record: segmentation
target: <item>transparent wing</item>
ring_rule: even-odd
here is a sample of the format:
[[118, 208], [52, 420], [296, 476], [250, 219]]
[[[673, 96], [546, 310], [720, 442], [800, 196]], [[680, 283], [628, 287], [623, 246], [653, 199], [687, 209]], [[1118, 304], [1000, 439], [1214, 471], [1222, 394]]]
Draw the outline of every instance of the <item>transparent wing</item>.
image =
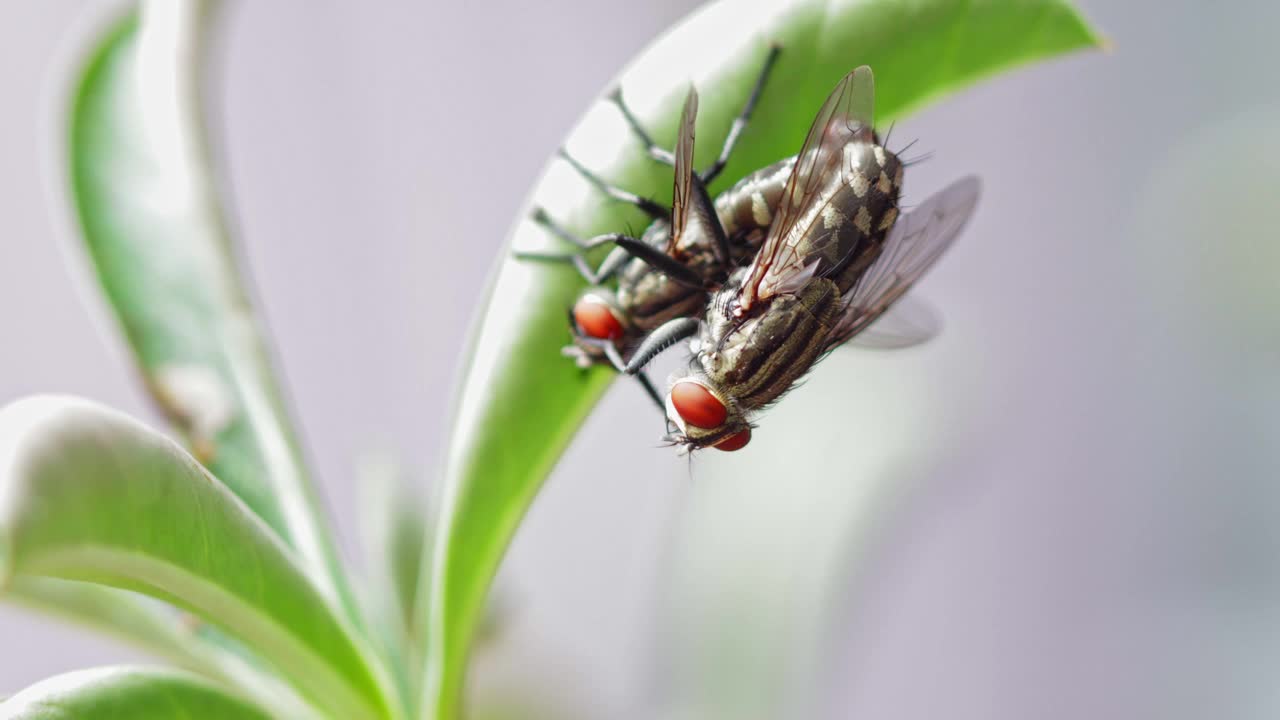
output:
[[846, 295], [843, 313], [827, 342], [827, 349], [840, 345], [869, 327], [923, 275], [953, 242], [970, 218], [976, 206], [980, 192], [980, 180], [971, 176], [958, 181], [931, 197], [913, 211], [900, 218], [886, 238], [882, 253]]
[[758, 300], [771, 294], [774, 288], [785, 285], [787, 276], [806, 271], [806, 261], [795, 245], [803, 235], [796, 227], [801, 218], [811, 217], [815, 204], [825, 202], [823, 189], [830, 186], [834, 172], [842, 166], [845, 146], [856, 141], [873, 142], [874, 80], [870, 67], [861, 66], [844, 77], [837, 85], [815, 118], [781, 198], [774, 222], [748, 273], [738, 300], [739, 306], [747, 310]]
[[686, 97], [680, 120], [674, 156], [674, 182], [672, 212], [672, 230], [668, 243], [667, 254], [674, 256], [688, 225], [693, 188], [693, 158], [698, 97], [695, 89], [691, 87]]
[[848, 342], [847, 346], [863, 349], [889, 350], [911, 347], [926, 342], [939, 334], [942, 327], [942, 318], [936, 307], [909, 293], [890, 307], [878, 318], [869, 324]]

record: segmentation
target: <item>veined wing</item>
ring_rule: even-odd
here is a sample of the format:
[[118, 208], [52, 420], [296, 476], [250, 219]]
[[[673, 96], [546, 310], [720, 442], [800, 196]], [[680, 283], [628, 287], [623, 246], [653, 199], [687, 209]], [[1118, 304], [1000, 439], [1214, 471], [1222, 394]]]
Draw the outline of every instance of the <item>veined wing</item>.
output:
[[672, 211], [672, 229], [667, 250], [667, 255], [674, 255], [688, 226], [690, 204], [693, 187], [693, 158], [697, 109], [699, 100], [695, 89], [690, 87], [684, 103], [678, 129], [677, 140], [674, 153], [674, 181]]
[[899, 219], [886, 238], [882, 253], [847, 294], [842, 314], [827, 341], [828, 349], [842, 344], [870, 326], [924, 274], [953, 242], [972, 215], [980, 195], [980, 181], [971, 175], [958, 181], [931, 197], [914, 210]]
[[727, 240], [713, 205], [699, 176], [693, 168], [694, 143], [698, 96], [694, 89], [690, 88], [682, 112], [675, 151], [672, 226], [667, 252], [668, 256], [681, 259], [707, 251], [712, 252], [721, 263], [729, 263]]
[[909, 293], [887, 309], [882, 315], [859, 331], [845, 346], [862, 349], [891, 350], [916, 346], [929, 340], [938, 335], [942, 327], [941, 315], [935, 306]]
[[774, 294], [796, 277], [813, 273], [813, 268], [796, 246], [804, 236], [806, 228], [799, 226], [803, 220], [807, 224], [816, 217], [817, 206], [827, 201], [826, 192], [838, 180], [852, 182], [845, 167], [846, 147], [855, 142], [873, 143], [874, 79], [869, 67], [861, 66], [844, 77], [837, 85], [817, 115], [798, 156], [795, 167], [784, 190], [770, 231], [751, 266], [738, 298], [738, 307], [745, 311], [755, 303]]

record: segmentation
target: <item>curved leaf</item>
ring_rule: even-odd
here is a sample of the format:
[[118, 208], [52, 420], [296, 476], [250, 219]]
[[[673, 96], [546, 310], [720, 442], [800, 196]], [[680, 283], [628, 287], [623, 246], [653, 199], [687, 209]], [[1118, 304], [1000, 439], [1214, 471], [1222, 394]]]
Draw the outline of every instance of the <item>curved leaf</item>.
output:
[[239, 720], [270, 720], [270, 716], [254, 706], [245, 703], [195, 675], [168, 669], [127, 666], [116, 666], [78, 671], [52, 677], [31, 686], [0, 704], [0, 720], [82, 720], [89, 717], [98, 720], [171, 720], [181, 717], [190, 720], [235, 718]]
[[371, 592], [377, 593], [378, 613], [388, 615], [388, 621], [400, 634], [407, 634], [412, 624], [418, 586], [418, 571], [422, 564], [427, 523], [427, 504], [409, 483], [406, 472], [399, 463], [382, 456], [370, 456], [361, 465], [357, 474], [359, 489], [361, 538], [366, 553]]
[[[1066, 1], [1058, 0], [868, 0], [820, 1], [725, 0], [705, 8], [651, 46], [619, 78], [630, 106], [660, 141], [670, 145], [687, 77], [700, 89], [698, 164], [703, 167], [716, 153], [757, 72], [769, 42], [782, 43], [782, 55], [754, 118], [717, 188], [754, 169], [796, 152], [815, 111], [839, 78], [858, 64], [870, 64], [876, 73], [880, 123], [1005, 67], [1099, 43], [1097, 38]], [[471, 348], [447, 460], [440, 521], [430, 579], [428, 708], [440, 720], [456, 717], [466, 655], [489, 583], [515, 529], [541, 483], [613, 375], [604, 369], [580, 372], [557, 352], [568, 339], [564, 313], [582, 284], [573, 269], [502, 258]], [[583, 163], [630, 190], [662, 200], [670, 194], [671, 172], [646, 159], [616, 112], [601, 103], [575, 128], [566, 145]], [[584, 236], [645, 224], [638, 212], [606, 201], [557, 160], [533, 191], [531, 200]], [[514, 229], [512, 243], [523, 249], [558, 249], [557, 241], [523, 220]]]
[[74, 92], [68, 131], [68, 179], [79, 227], [99, 283], [120, 323], [150, 394], [186, 439], [192, 452], [311, 563], [324, 587], [351, 608], [349, 597], [271, 369], [262, 328], [254, 317], [247, 290], [241, 281], [204, 134], [200, 97], [212, 0], [148, 0], [106, 32], [98, 46], [86, 56]]
[[0, 599], [90, 627], [215, 681], [229, 693], [248, 699], [280, 716], [297, 717], [312, 713], [301, 699], [278, 679], [254, 666], [232, 651], [203, 637], [171, 608], [132, 592], [90, 583], [44, 577], [20, 576], [13, 578], [0, 593]]
[[361, 462], [357, 476], [360, 510], [359, 527], [366, 556], [366, 577], [361, 594], [378, 643], [383, 650], [407, 708], [415, 707], [421, 696], [421, 643], [413, 643], [413, 614], [419, 569], [423, 557], [428, 512], [425, 502], [406, 480], [406, 472], [388, 456], [373, 455]]
[[216, 479], [171, 441], [124, 415], [76, 398], [38, 397], [17, 402], [0, 410], [0, 585], [20, 574], [96, 582], [152, 595], [199, 614], [252, 647], [313, 702], [340, 717], [372, 718], [389, 716], [387, 688], [359, 638], [268, 527]]

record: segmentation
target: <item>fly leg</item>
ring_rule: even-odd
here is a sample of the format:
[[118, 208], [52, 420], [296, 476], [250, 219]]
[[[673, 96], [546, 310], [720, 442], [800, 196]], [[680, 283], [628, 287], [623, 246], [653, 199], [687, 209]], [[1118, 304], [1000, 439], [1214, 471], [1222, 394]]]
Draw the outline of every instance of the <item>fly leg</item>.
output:
[[[571, 263], [590, 284], [598, 285], [613, 277], [630, 258], [637, 258], [681, 284], [700, 289], [706, 285], [698, 273], [660, 250], [636, 238], [619, 233], [609, 233], [586, 239], [580, 238], [558, 224], [543, 209], [537, 208], [532, 215], [533, 220], [564, 241], [580, 248], [580, 252], [566, 253], [528, 251], [512, 251], [515, 257], [523, 259], [545, 260]], [[612, 244], [616, 246], [596, 270], [591, 269], [582, 254], [605, 244]]]
[[666, 220], [670, 218], [671, 212], [669, 208], [651, 199], [643, 197], [609, 183], [584, 166], [561, 147], [558, 153], [569, 164], [586, 180], [604, 194], [613, 199], [630, 204], [635, 206], [655, 220]]
[[[668, 321], [647, 334], [631, 355], [630, 360], [619, 370], [628, 374], [638, 374], [649, 361], [671, 346], [696, 334], [700, 326], [700, 321], [691, 317], [680, 317]], [[610, 358], [617, 366], [620, 356], [615, 360], [614, 356]]]
[[664, 437], [671, 434], [675, 428], [667, 414], [665, 405], [662, 400], [661, 396], [646, 373], [643, 371], [638, 371], [634, 376], [642, 386], [648, 395], [653, 401], [658, 408], [664, 424]]
[[770, 49], [747, 102], [733, 122], [727, 135], [718, 158], [711, 166], [699, 174], [704, 184], [710, 184], [723, 170], [743, 132], [750, 120], [764, 87], [766, 81], [775, 65], [782, 47], [775, 43], [770, 45]]
[[611, 341], [593, 338], [578, 338], [578, 342], [598, 348], [605, 356], [617, 371], [631, 375], [636, 378], [650, 398], [655, 404], [664, 418], [666, 418], [666, 408], [661, 396], [647, 374], [641, 369], [629, 370], [627, 364], [623, 359], [615, 344]]
[[617, 87], [609, 94], [608, 99], [615, 104], [632, 131], [644, 146], [647, 154], [656, 161], [669, 166], [674, 166], [675, 162], [674, 154], [658, 145], [643, 127], [627, 105], [623, 97], [621, 87]]
[[[704, 184], [711, 184], [724, 168], [742, 133], [750, 120], [766, 81], [774, 66], [781, 49], [780, 45], [772, 44], [763, 66], [756, 80], [747, 102], [733, 122], [717, 159], [711, 166], [698, 174]], [[644, 146], [647, 154], [654, 160], [667, 165], [674, 166], [675, 162], [674, 154], [658, 145], [644, 128], [624, 100], [621, 88], [617, 88], [607, 96], [609, 101], [615, 104], [632, 131]]]
[[650, 332], [631, 355], [631, 359], [624, 366], [620, 355], [612, 345], [604, 353], [619, 371], [636, 377], [659, 409], [664, 421], [666, 434], [670, 434], [673, 430], [664, 402], [642, 368], [657, 355], [672, 345], [697, 333], [699, 328], [699, 321], [693, 318], [685, 317], [672, 319]]
[[[536, 208], [532, 214], [532, 219], [557, 237], [579, 248], [578, 252], [549, 252], [513, 250], [512, 255], [518, 259], [537, 260], [568, 263], [573, 265], [587, 282], [593, 285], [599, 285], [611, 278], [622, 268], [631, 257], [631, 253], [618, 243], [629, 241], [636, 244], [643, 245], [640, 240], [618, 233], [610, 233], [587, 239], [582, 239], [561, 226], [555, 221], [541, 208]], [[611, 243], [615, 246], [598, 268], [592, 269], [583, 254], [593, 249]]]

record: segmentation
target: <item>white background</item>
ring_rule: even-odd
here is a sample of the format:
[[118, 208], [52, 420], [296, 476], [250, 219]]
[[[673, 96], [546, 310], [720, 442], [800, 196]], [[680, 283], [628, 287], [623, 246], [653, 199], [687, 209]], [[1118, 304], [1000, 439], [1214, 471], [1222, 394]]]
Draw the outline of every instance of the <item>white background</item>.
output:
[[[641, 707], [668, 640], [654, 633], [666, 605], [698, 602], [667, 563], [681, 508], [699, 507], [709, 527], [732, 527], [735, 517], [705, 503], [743, 474], [769, 472], [773, 487], [804, 489], [798, 478], [839, 471], [866, 448], [835, 433], [872, 379], [924, 399], [901, 431], [946, 459], [903, 509], [887, 516], [860, 569], [860, 600], [840, 606], [848, 628], [825, 672], [831, 718], [1270, 718], [1280, 711], [1280, 535], [1276, 534], [1277, 404], [1274, 270], [1280, 114], [1274, 31], [1280, 11], [1268, 2], [1079, 3], [1115, 48], [1005, 75], [935, 106], [896, 131], [938, 154], [910, 180], [926, 190], [962, 173], [980, 172], [988, 187], [978, 221], [922, 289], [948, 318], [945, 337], [900, 359], [833, 360], [763, 424], [751, 456], [702, 458], [693, 466], [652, 445], [656, 422], [638, 390], [620, 383], [603, 402], [540, 496], [503, 569], [512, 615], [509, 641], [536, 660], [534, 674], [586, 702], [594, 717], [620, 717]], [[459, 348], [489, 267], [527, 190], [561, 137], [624, 62], [695, 2], [369, 3], [236, 2], [224, 19], [223, 142], [244, 244], [307, 442], [349, 555], [357, 563], [353, 465], [362, 452], [387, 448], [420, 469], [424, 488], [439, 458]], [[0, 4], [0, 402], [39, 390], [78, 393], [153, 419], [92, 294], [66, 268], [43, 163], [60, 60], [81, 21], [101, 14], [102, 2], [51, 0]], [[113, 643], [29, 613], [0, 605], [0, 695], [55, 672], [136, 657]], [[746, 549], [756, 517], [736, 521]]]

